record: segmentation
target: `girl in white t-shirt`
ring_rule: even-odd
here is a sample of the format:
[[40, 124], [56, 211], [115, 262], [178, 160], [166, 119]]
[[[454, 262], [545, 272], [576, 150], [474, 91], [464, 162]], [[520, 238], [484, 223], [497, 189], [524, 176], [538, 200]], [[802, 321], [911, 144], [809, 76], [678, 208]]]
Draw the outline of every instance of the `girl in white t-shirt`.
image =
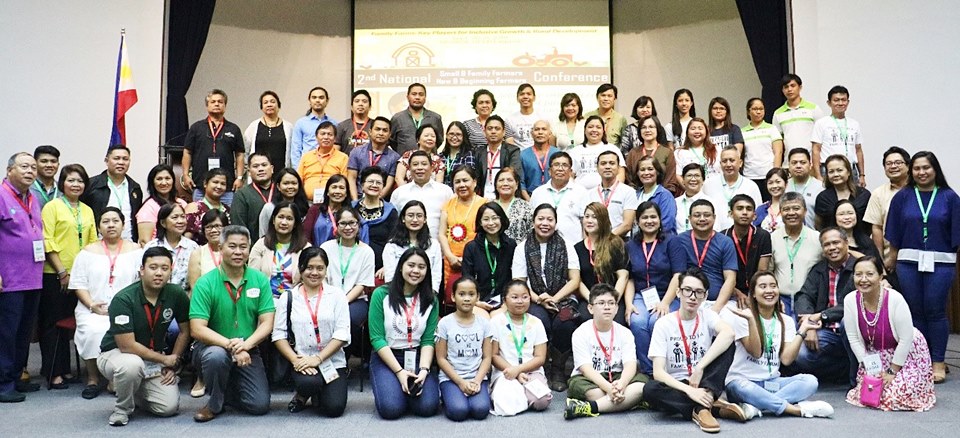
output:
[[462, 276], [453, 283], [452, 289], [456, 311], [442, 318], [437, 327], [435, 348], [437, 365], [440, 369], [440, 392], [446, 418], [455, 421], [463, 421], [469, 418], [481, 420], [486, 418], [491, 407], [487, 377], [491, 367], [491, 330], [487, 319], [474, 314], [474, 305], [480, 299], [476, 281], [468, 276]]
[[492, 362], [493, 366], [491, 397], [493, 415], [512, 416], [530, 408], [536, 411], [546, 410], [552, 399], [552, 393], [549, 389], [543, 367], [547, 354], [547, 336], [543, 323], [536, 317], [527, 313], [531, 300], [531, 291], [523, 280], [513, 280], [505, 286], [502, 302], [506, 312], [493, 316], [490, 321], [492, 336], [491, 350], [493, 354]]
[[748, 420], [765, 412], [771, 412], [778, 416], [785, 414], [804, 417], [830, 417], [834, 410], [828, 403], [821, 401], [804, 401], [816, 392], [818, 385], [817, 377], [807, 374], [799, 374], [789, 377], [780, 377], [780, 364], [789, 365], [795, 360], [808, 330], [817, 330], [821, 325], [804, 318], [797, 331], [794, 319], [782, 312], [777, 281], [770, 271], [760, 271], [750, 279], [751, 291], [749, 309], [729, 309], [742, 318], [735, 323], [748, 330], [749, 335], [735, 342], [736, 352], [726, 380], [726, 390], [730, 401], [740, 403]]

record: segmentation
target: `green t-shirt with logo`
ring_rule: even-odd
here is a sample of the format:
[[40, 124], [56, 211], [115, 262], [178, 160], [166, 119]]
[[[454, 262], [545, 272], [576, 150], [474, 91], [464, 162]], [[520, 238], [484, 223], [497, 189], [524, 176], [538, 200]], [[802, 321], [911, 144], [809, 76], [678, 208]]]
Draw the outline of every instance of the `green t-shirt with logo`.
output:
[[[115, 336], [119, 334], [133, 333], [137, 342], [155, 351], [164, 351], [166, 347], [166, 333], [173, 319], [180, 324], [188, 324], [190, 301], [183, 289], [179, 285], [167, 283], [161, 290], [155, 305], [150, 304], [144, 294], [141, 280], [123, 289], [114, 296], [109, 307], [110, 327], [101, 342], [101, 351], [105, 352], [117, 348]], [[149, 326], [153, 319], [153, 328]]]
[[[221, 269], [215, 269], [202, 276], [194, 286], [189, 315], [190, 319], [200, 319], [208, 321], [208, 327], [226, 338], [239, 338], [246, 339], [252, 335], [257, 328], [259, 315], [275, 312], [275, 308], [269, 278], [258, 270], [247, 267], [244, 272], [243, 279], [239, 285], [232, 285]], [[239, 293], [239, 297], [235, 303], [233, 298]]]

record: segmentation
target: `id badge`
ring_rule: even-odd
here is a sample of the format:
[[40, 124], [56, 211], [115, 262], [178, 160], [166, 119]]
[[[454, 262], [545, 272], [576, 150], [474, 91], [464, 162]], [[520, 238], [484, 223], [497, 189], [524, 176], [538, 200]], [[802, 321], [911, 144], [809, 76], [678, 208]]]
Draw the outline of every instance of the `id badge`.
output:
[[417, 357], [416, 350], [411, 350], [404, 351], [404, 361], [403, 368], [408, 371], [412, 373], [416, 374], [417, 364]]
[[45, 259], [45, 254], [44, 243], [42, 240], [32, 241], [33, 245], [33, 252], [34, 262], [43, 262]]
[[764, 381], [763, 385], [765, 390], [769, 392], [774, 393], [778, 392], [780, 390], [780, 386], [779, 382], [773, 381]]
[[318, 204], [322, 202], [324, 193], [324, 189], [320, 188], [318, 188], [314, 190], [313, 195], [313, 202], [314, 204]]
[[540, 380], [533, 379], [529, 379], [526, 384], [523, 385], [526, 390], [539, 399], [544, 397], [551, 392], [550, 388]]
[[645, 289], [641, 290], [641, 294], [645, 305], [648, 311], [653, 310], [660, 301], [659, 295], [655, 286], [652, 286]]
[[212, 169], [220, 168], [220, 159], [218, 158], [208, 158], [208, 170], [214, 170]]
[[882, 362], [879, 353], [868, 353], [864, 358], [863, 362], [866, 373], [873, 376], [880, 376], [882, 372]]
[[320, 363], [319, 370], [323, 377], [326, 383], [328, 384], [340, 377], [336, 369], [333, 365], [329, 359]]
[[162, 365], [156, 362], [148, 361], [144, 360], [144, 378], [148, 379], [158, 377], [160, 376], [162, 371]]
[[935, 272], [935, 267], [934, 255], [932, 252], [924, 251], [919, 251], [918, 272]]

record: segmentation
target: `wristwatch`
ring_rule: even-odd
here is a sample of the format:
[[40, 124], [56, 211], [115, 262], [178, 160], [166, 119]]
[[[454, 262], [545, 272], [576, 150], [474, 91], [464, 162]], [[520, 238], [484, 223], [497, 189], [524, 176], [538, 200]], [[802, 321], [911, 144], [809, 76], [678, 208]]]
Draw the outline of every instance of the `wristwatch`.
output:
[[887, 367], [884, 372], [887, 374], [894, 376], [897, 374], [897, 373], [892, 370], [892, 368], [888, 367]]

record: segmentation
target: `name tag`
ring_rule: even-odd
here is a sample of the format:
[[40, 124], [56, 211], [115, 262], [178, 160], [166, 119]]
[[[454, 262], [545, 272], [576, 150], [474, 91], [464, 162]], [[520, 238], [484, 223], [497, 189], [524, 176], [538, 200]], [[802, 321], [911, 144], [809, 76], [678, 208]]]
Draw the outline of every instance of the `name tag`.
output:
[[34, 262], [44, 262], [45, 258], [44, 242], [41, 240], [33, 241], [33, 250]]
[[316, 204], [322, 202], [323, 197], [324, 193], [324, 189], [318, 188], [314, 190], [313, 195], [313, 203]]
[[526, 384], [523, 385], [526, 390], [539, 399], [544, 397], [550, 393], [551, 391], [548, 386], [539, 380], [533, 379], [529, 379]]
[[144, 368], [143, 370], [144, 374], [144, 378], [149, 379], [161, 376], [162, 371], [162, 367], [160, 363], [144, 360]]
[[655, 286], [650, 287], [642, 290], [641, 295], [647, 310], [649, 311], [654, 309], [656, 305], [660, 302], [660, 298], [658, 294], [657, 290]]
[[870, 353], [865, 356], [863, 362], [865, 368], [865, 372], [870, 375], [875, 376], [880, 376], [882, 372], [882, 362], [879, 353]]
[[253, 289], [248, 289], [246, 292], [246, 296], [249, 298], [259, 298], [260, 294], [260, 289], [258, 288], [251, 288]]
[[218, 158], [208, 158], [208, 170], [217, 169], [215, 168], [220, 168], [220, 159]]
[[333, 365], [329, 359], [324, 361], [320, 363], [319, 369], [326, 383], [328, 384], [340, 377], [336, 369]]
[[918, 272], [935, 272], [935, 266], [934, 253], [927, 251], [919, 251], [918, 268]]
[[404, 369], [412, 373], [416, 373], [417, 365], [416, 354], [416, 350], [411, 350], [404, 351], [404, 366], [403, 364]]

